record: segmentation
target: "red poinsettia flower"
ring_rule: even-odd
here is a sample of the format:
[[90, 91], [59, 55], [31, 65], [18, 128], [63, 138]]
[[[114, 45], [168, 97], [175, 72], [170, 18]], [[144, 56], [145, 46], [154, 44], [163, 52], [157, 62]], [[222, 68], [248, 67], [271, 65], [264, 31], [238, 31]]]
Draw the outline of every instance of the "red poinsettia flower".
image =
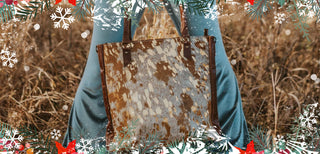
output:
[[247, 0], [252, 6], [254, 4], [254, 0]]
[[75, 154], [76, 152], [75, 150], [76, 140], [74, 140], [68, 144], [67, 148], [64, 148], [60, 143], [55, 141], [57, 149], [58, 149], [58, 154]]
[[[69, 3], [75, 6], [76, 6], [76, 0], [68, 0]], [[63, 0], [56, 0], [56, 3], [54, 4], [57, 4], [61, 2]]]
[[256, 152], [254, 148], [254, 144], [253, 139], [247, 146], [247, 147], [246, 151], [243, 150], [237, 147], [234, 147], [240, 151], [240, 154], [264, 154], [264, 151]]

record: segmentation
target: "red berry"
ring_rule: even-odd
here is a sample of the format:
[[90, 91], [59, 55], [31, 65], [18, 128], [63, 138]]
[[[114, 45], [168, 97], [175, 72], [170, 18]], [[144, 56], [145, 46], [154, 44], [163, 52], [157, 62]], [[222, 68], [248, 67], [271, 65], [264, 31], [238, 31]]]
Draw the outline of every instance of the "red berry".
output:
[[11, 5], [13, 2], [13, 0], [6, 0], [6, 4], [9, 5]]
[[15, 6], [16, 5], [18, 4], [18, 1], [15, 1], [13, 2]]
[[19, 150], [19, 151], [23, 151], [24, 150], [24, 146], [22, 145], [20, 145]]

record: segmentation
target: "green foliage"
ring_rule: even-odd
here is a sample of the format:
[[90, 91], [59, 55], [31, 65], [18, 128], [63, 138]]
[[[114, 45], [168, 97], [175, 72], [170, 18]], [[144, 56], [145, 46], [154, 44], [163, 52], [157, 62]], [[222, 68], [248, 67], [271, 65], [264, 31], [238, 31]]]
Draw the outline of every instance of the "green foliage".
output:
[[211, 8], [214, 3], [214, 1], [202, 0], [193, 0], [195, 1], [191, 1], [187, 3], [189, 9], [187, 10], [191, 13], [192, 13], [200, 15], [204, 15], [209, 12], [208, 6], [210, 6]]
[[13, 130], [8, 124], [4, 123], [1, 122], [0, 126], [1, 126], [0, 134], [0, 138], [4, 138], [5, 136], [6, 130], [12, 131]]
[[[111, 144], [110, 146], [110, 150], [113, 151], [124, 150], [129, 151], [131, 147], [130, 143], [132, 142], [132, 136], [134, 135], [134, 131], [136, 128], [136, 124], [137, 126], [138, 119], [134, 121], [132, 121], [131, 125], [127, 128], [123, 127], [121, 131], [119, 132], [124, 134], [124, 136], [122, 137], [118, 134], [114, 137], [114, 141], [119, 145]], [[126, 144], [126, 142], [129, 142], [129, 144]]]
[[47, 152], [52, 153], [56, 153], [57, 150], [56, 147], [51, 140], [50, 136], [45, 137], [41, 132], [38, 136], [38, 140], [37, 138], [33, 144], [33, 146], [35, 146], [34, 150], [41, 152], [39, 153]]
[[306, 22], [307, 18], [307, 14], [311, 11], [315, 12], [314, 13], [317, 18], [318, 22], [320, 21], [320, 13], [319, 9], [320, 5], [318, 1], [319, 0], [295, 0], [291, 1], [287, 0], [255, 0], [255, 2], [253, 6], [249, 6], [248, 14], [254, 19], [260, 19], [267, 11], [272, 9], [272, 3], [275, 3], [274, 2], [278, 4], [282, 7], [284, 7], [286, 2], [288, 4], [287, 9], [287, 13], [291, 14], [291, 18], [294, 23], [296, 29], [298, 29], [303, 33], [303, 37], [310, 41], [308, 30], [309, 26]]
[[257, 152], [258, 151], [270, 148], [272, 149], [273, 147], [272, 142], [272, 138], [271, 133], [267, 133], [269, 132], [265, 129], [262, 129], [262, 128], [258, 126], [250, 130], [249, 131], [250, 140], [253, 140], [255, 144], [255, 148]]
[[162, 141], [165, 141], [159, 139], [159, 135], [155, 132], [154, 131], [151, 135], [150, 134], [146, 140], [143, 139], [141, 144], [144, 145], [143, 147], [139, 146], [139, 153], [151, 153], [155, 151], [156, 149], [160, 149], [160, 147], [159, 146]]
[[[46, 138], [42, 133], [42, 132], [39, 133], [36, 128], [32, 127], [22, 126], [18, 128], [17, 129], [19, 133], [18, 135], [20, 135], [23, 137], [23, 141], [20, 143], [29, 143], [36, 153], [37, 152], [44, 153], [42, 152], [56, 153], [57, 150], [48, 134]], [[5, 132], [7, 131], [11, 131], [15, 130], [8, 124], [0, 122], [1, 129], [0, 132], [0, 138], [2, 138], [6, 137]]]
[[292, 17], [291, 15], [292, 20], [294, 23], [296, 29], [300, 29], [300, 32], [303, 32], [303, 36], [305, 39], [306, 37], [308, 41], [310, 41], [308, 32], [307, 28], [309, 28], [309, 25], [307, 24], [306, 23], [307, 16], [302, 16], [300, 12], [304, 10], [298, 8], [296, 2], [294, 1], [293, 0], [294, 4], [293, 6], [289, 6], [288, 9], [289, 10], [293, 12]]
[[42, 132], [38, 132], [36, 128], [32, 127], [22, 126], [18, 128], [19, 132], [19, 134], [23, 136], [24, 137], [24, 141], [25, 143], [29, 143], [36, 153], [38, 150], [40, 153], [47, 152], [52, 153], [56, 153], [57, 150], [54, 143], [53, 142], [50, 137], [50, 135], [45, 136]]
[[267, 11], [272, 9], [270, 2], [267, 0], [256, 0], [254, 4], [255, 5], [249, 5], [249, 7], [248, 14], [249, 14], [251, 18], [259, 20], [263, 15], [264, 17], [264, 13], [267, 12]]
[[320, 124], [317, 122], [312, 120], [316, 120], [316, 118], [320, 118], [317, 116], [318, 108], [317, 110], [318, 103], [314, 103], [316, 104], [307, 104], [303, 110], [302, 114], [300, 113], [299, 117], [294, 120], [295, 125], [291, 126], [291, 130], [293, 133], [288, 135], [288, 138], [293, 141], [304, 142], [308, 145], [309, 145], [309, 150], [316, 151], [320, 151]]
[[[172, 141], [172, 142], [168, 144], [168, 149], [170, 153], [170, 154], [174, 154], [174, 153], [171, 149], [171, 148], [175, 148], [178, 149], [179, 153], [182, 154], [185, 150], [187, 143], [186, 144], [185, 140], [181, 139], [176, 139], [178, 140]], [[182, 142], [182, 147], [180, 148], [178, 147], [180, 142], [181, 144]]]
[[91, 17], [93, 15], [94, 1], [95, 0], [83, 0], [81, 1], [77, 1], [76, 6], [73, 6], [72, 9], [72, 13], [75, 18], [75, 19], [80, 20], [85, 20], [86, 17]]
[[0, 9], [0, 23], [3, 23], [8, 21], [14, 18], [14, 5], [8, 5], [4, 2], [6, 1], [1, 1], [0, 3], [3, 3], [3, 5]]
[[16, 17], [21, 19], [24, 20], [31, 19], [32, 17], [34, 18], [36, 17], [38, 13], [43, 13], [44, 9], [46, 9], [50, 10], [51, 6], [50, 7], [51, 1], [52, 0], [36, 0], [34, 1], [30, 1], [26, 6], [22, 6], [22, 7], [17, 9], [16, 16]]
[[278, 2], [281, 7], [284, 6], [285, 2], [289, 1], [287, 0], [278, 0]]

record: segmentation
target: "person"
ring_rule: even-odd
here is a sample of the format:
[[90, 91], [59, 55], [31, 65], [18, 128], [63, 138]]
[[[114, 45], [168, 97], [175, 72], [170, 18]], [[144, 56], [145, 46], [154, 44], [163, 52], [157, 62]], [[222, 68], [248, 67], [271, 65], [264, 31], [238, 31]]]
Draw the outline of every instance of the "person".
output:
[[[117, 13], [113, 11], [111, 2], [103, 0], [96, 0], [95, 9], [95, 18], [98, 22], [94, 23], [93, 33], [90, 50], [84, 73], [80, 82], [71, 110], [68, 124], [69, 126], [66, 132], [63, 144], [66, 147], [70, 142], [78, 137], [89, 138], [105, 138], [107, 120], [103, 99], [99, 62], [96, 50], [96, 45], [101, 44], [115, 42], [121, 42], [123, 33], [123, 18]], [[224, 134], [230, 138], [230, 142], [235, 146], [244, 149], [248, 142], [248, 131], [246, 122], [242, 107], [241, 97], [236, 78], [225, 51], [217, 18], [208, 18], [203, 15], [197, 15], [187, 11], [187, 21], [189, 28], [189, 32], [191, 36], [198, 36], [203, 35], [203, 31], [205, 28], [209, 30], [209, 35], [216, 36], [216, 65], [218, 112], [220, 126]], [[174, 23], [180, 35], [180, 14], [175, 4], [169, 2], [165, 7]], [[138, 22], [143, 14], [144, 9], [139, 10], [141, 11], [136, 11], [136, 18]], [[135, 32], [137, 25], [132, 23], [132, 37]], [[103, 26], [112, 24], [114, 23], [113, 27]], [[133, 8], [138, 8], [136, 3]], [[211, 9], [215, 7], [214, 4]]]

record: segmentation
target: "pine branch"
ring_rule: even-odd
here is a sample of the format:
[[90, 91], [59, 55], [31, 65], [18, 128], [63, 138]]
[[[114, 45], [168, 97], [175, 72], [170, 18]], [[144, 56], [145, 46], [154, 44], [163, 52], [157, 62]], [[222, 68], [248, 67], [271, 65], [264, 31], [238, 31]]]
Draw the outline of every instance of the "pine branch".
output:
[[265, 129], [262, 129], [262, 128], [258, 126], [249, 131], [250, 140], [253, 140], [255, 144], [255, 149], [257, 150], [261, 150], [271, 148], [273, 147], [269, 147], [269, 144], [270, 146], [272, 141], [270, 136]]
[[2, 2], [3, 6], [0, 9], [0, 23], [3, 23], [8, 21], [14, 18], [14, 5], [8, 5], [4, 2]]
[[51, 0], [34, 0], [36, 1], [31, 1], [24, 6], [18, 7], [17, 10], [16, 17], [19, 18], [23, 20], [31, 19], [32, 17], [35, 18], [40, 10], [40, 14], [42, 14], [45, 9], [51, 10]]
[[1, 122], [0, 126], [1, 126], [0, 134], [0, 138], [4, 138], [5, 136], [5, 134], [7, 130], [12, 131], [13, 129], [10, 125], [5, 123]]
[[250, 14], [250, 15], [253, 19], [257, 19], [257, 20], [261, 18], [264, 14], [264, 12], [265, 12], [269, 9], [271, 10], [272, 7], [271, 6], [269, 2], [268, 4], [268, 0], [259, 0], [254, 2], [256, 3], [252, 6], [250, 5], [249, 7], [248, 14]]
[[[308, 31], [306, 28], [310, 27], [305, 23], [305, 17], [304, 19], [301, 15], [300, 17], [299, 10], [298, 6], [297, 8], [296, 0], [293, 0], [295, 9], [296, 10], [293, 17], [296, 16], [295, 17], [296, 17], [298, 21], [299, 22], [294, 24], [296, 27], [296, 29], [300, 29], [300, 32], [303, 32], [303, 38], [308, 38], [306, 39], [310, 42]], [[293, 21], [296, 21], [296, 19], [294, 18], [293, 19]]]
[[72, 15], [76, 18], [74, 19], [81, 20], [85, 20], [86, 16], [87, 17], [93, 16], [93, 10], [95, 3], [93, 0], [82, 0], [77, 2], [76, 6], [73, 6], [72, 9]]

